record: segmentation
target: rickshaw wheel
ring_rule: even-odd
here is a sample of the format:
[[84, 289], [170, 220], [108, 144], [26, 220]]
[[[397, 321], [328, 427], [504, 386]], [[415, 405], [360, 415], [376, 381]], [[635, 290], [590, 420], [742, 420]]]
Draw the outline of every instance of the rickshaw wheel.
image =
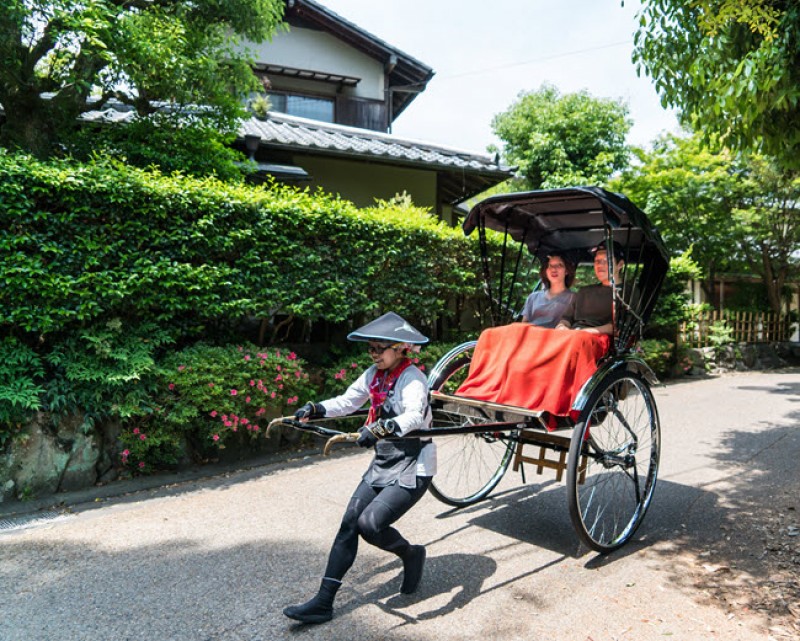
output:
[[[485, 432], [481, 433], [436, 437], [437, 457], [437, 472], [430, 486], [430, 492], [443, 503], [458, 507], [471, 505], [487, 497], [500, 481], [508, 468], [514, 451], [514, 433]], [[445, 356], [433, 369], [429, 383], [429, 389], [452, 395], [466, 377], [475, 343], [471, 342], [460, 346]], [[487, 413], [478, 408], [458, 407], [434, 407], [433, 411], [433, 428], [458, 427], [492, 422]]]
[[622, 370], [611, 372], [591, 395], [574, 428], [568, 458], [567, 481], [569, 509], [571, 520], [580, 538], [587, 546], [601, 553], [611, 552], [625, 544], [640, 525], [650, 504], [656, 484], [660, 452], [660, 426], [656, 406], [648, 383], [637, 373]]

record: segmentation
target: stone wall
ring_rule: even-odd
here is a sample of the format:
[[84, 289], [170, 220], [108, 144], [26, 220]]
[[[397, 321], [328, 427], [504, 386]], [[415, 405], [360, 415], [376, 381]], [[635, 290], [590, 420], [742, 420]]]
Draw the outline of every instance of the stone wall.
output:
[[[87, 423], [82, 416], [67, 417], [54, 426], [47, 413], [39, 413], [7, 447], [0, 458], [0, 504], [32, 498], [41, 498], [63, 492], [82, 489], [96, 485], [109, 483], [132, 474], [121, 462], [119, 454], [121, 450], [118, 440], [120, 425], [115, 422], [100, 424]], [[244, 438], [227, 444], [213, 462], [234, 462], [296, 446], [302, 434], [290, 428], [281, 428], [269, 439], [262, 438], [256, 441]], [[179, 469], [210, 461], [198, 460], [187, 446], [184, 460], [175, 467]]]
[[693, 348], [687, 351], [692, 360], [692, 367], [690, 371], [674, 373], [692, 376], [715, 374], [720, 374], [731, 371], [764, 370], [800, 365], [800, 344], [794, 343], [740, 343], [726, 346], [717, 354], [713, 347], [699, 348]]

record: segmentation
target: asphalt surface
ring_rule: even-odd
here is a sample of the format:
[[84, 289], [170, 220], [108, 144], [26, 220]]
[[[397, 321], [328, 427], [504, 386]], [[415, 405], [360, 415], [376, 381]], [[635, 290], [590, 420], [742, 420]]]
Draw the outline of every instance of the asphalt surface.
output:
[[509, 472], [490, 499], [469, 508], [453, 511], [428, 495], [397, 526], [411, 541], [427, 545], [428, 559], [423, 583], [416, 595], [399, 595], [400, 567], [398, 560], [364, 543], [337, 599], [335, 620], [320, 626], [299, 626], [281, 615], [283, 606], [304, 601], [314, 593], [343, 510], [369, 459], [368, 453], [343, 448], [331, 458], [312, 456], [199, 478], [174, 477], [166, 488], [124, 484], [58, 497], [58, 511], [37, 503], [2, 507], [0, 535], [0, 641], [78, 640], [219, 641], [299, 639], [406, 640], [494, 639], [527, 641], [676, 640], [723, 639], [727, 641], [785, 638], [771, 628], [769, 611], [721, 604], [697, 576], [725, 572], [743, 584], [764, 581], [768, 572], [750, 517], [760, 510], [783, 510], [799, 521], [800, 423], [800, 368], [677, 382], [654, 390], [662, 425], [662, 462], [655, 497], [643, 525], [628, 546], [605, 557], [581, 548], [569, 520], [564, 485], [529, 472], [525, 486], [517, 473]]

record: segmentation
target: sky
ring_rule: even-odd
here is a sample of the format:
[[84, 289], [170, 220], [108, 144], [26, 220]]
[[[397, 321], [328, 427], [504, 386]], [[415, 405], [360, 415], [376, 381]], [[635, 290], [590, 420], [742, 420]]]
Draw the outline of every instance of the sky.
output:
[[554, 85], [563, 94], [586, 90], [592, 97], [620, 99], [628, 105], [633, 123], [628, 139], [629, 144], [646, 147], [663, 132], [679, 130], [675, 113], [662, 108], [656, 91], [648, 76], [638, 77], [631, 56], [639, 0], [595, 0], [495, 0], [491, 2], [472, 0], [317, 0], [329, 9], [432, 68], [436, 72], [428, 86], [395, 121], [391, 132], [402, 137], [483, 153], [489, 144], [502, 145], [490, 130], [493, 117], [509, 108], [521, 91], [535, 91], [545, 83]]

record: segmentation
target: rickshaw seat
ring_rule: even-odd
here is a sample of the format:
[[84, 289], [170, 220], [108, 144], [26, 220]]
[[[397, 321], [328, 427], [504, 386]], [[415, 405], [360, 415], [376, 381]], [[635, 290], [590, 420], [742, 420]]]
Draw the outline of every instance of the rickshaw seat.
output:
[[597, 370], [598, 362], [609, 350], [611, 341], [609, 336], [573, 330], [555, 330], [522, 323], [513, 324], [486, 329], [482, 332], [475, 347], [467, 378], [455, 392], [457, 396], [548, 413], [553, 417], [569, 417], [572, 404], [583, 385]]

